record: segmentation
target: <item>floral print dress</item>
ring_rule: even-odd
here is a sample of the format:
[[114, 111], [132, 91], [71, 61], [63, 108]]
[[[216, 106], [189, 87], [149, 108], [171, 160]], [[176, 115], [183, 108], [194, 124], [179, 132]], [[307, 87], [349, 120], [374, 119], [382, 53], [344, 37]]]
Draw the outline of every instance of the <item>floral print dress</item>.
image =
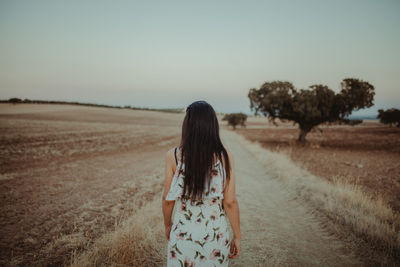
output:
[[228, 256], [231, 242], [229, 234], [227, 218], [222, 203], [223, 195], [223, 191], [225, 187], [225, 171], [220, 160], [214, 165], [210, 187], [210, 192], [206, 186], [203, 196], [203, 200], [195, 202], [191, 205], [190, 200], [185, 201], [181, 197], [183, 190], [184, 175], [183, 174], [184, 164], [179, 160], [171, 185], [170, 189], [166, 197], [167, 200], [176, 200], [173, 215], [173, 223], [168, 244], [167, 267], [196, 266], [228, 266], [229, 260]]

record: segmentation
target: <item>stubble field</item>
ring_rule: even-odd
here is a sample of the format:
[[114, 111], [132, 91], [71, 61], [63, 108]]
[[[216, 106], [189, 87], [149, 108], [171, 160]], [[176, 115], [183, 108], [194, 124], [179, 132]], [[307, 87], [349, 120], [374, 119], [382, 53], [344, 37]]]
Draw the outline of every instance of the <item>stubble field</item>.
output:
[[[160, 197], [163, 189], [165, 152], [178, 144], [184, 114], [178, 114], [161, 112], [62, 105], [24, 104], [20, 105], [0, 104], [0, 265], [13, 266], [27, 265], [44, 266], [64, 265], [83, 266], [137, 265], [158, 266], [165, 263], [166, 243], [163, 231]], [[243, 141], [226, 126], [219, 115], [221, 131], [229, 147], [234, 148], [238, 169], [238, 196], [241, 206], [244, 251], [241, 258], [232, 262], [235, 267], [245, 263], [279, 265], [323, 263], [338, 264], [364, 262], [379, 262], [392, 254], [391, 249], [399, 249], [399, 233], [400, 153], [400, 130], [371, 121], [355, 127], [343, 126], [324, 126], [321, 133], [316, 131], [307, 136], [309, 144], [304, 147], [295, 144], [298, 131], [296, 127], [282, 122], [278, 128], [272, 125], [265, 118], [249, 117], [246, 129], [238, 128], [235, 132], [261, 144], [264, 148], [250, 142]], [[349, 190], [343, 195], [343, 187], [324, 185], [324, 181], [338, 180], [359, 185], [367, 195], [384, 198], [387, 203], [372, 202], [358, 191]], [[356, 239], [364, 235], [368, 242], [382, 241], [385, 249], [379, 254], [373, 246], [365, 249]], [[328, 230], [328, 220], [332, 221], [334, 228], [345, 233], [359, 232], [348, 240]], [[315, 210], [325, 208], [330, 218], [343, 218], [344, 224], [318, 215]], [[302, 172], [302, 168], [308, 170], [314, 177]], [[267, 225], [267, 232], [257, 229]], [[386, 204], [398, 212], [393, 214]], [[254, 206], [253, 199], [259, 199], [259, 203]], [[381, 212], [376, 211], [376, 207], [383, 207]], [[322, 240], [329, 240], [330, 247]], [[354, 225], [346, 229], [346, 223]], [[308, 232], [310, 225], [315, 231]], [[323, 208], [317, 203], [325, 203]], [[249, 164], [253, 166], [250, 173]]]
[[88, 247], [91, 242], [103, 234], [109, 232], [162, 190], [164, 154], [168, 149], [178, 144], [183, 114], [172, 114], [161, 112], [57, 105], [24, 104], [20, 105], [0, 104], [0, 194], [1, 198], [0, 213], [0, 265], [58, 265], [67, 264], [73, 250], [79, 251]]
[[278, 128], [264, 118], [250, 118], [247, 124], [247, 129], [240, 128], [236, 131], [252, 141], [258, 141], [265, 148], [286, 155], [299, 166], [306, 169], [315, 175], [331, 181], [337, 180], [358, 185], [373, 197], [382, 196], [396, 212], [400, 212], [400, 156], [400, 128], [386, 126], [375, 120], [367, 120], [357, 126], [333, 125], [324, 125], [313, 131], [307, 135], [308, 144], [301, 146], [295, 143], [299, 132], [297, 127], [289, 123], [278, 122]]

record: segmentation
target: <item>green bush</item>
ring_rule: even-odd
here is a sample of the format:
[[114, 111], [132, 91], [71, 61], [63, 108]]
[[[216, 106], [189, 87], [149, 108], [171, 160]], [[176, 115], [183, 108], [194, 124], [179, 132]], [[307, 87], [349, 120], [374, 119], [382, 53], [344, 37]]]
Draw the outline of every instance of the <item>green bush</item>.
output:
[[392, 126], [392, 124], [398, 124], [395, 126], [400, 127], [400, 110], [393, 108], [390, 109], [386, 110], [387, 111], [380, 109], [378, 110], [379, 114], [378, 114], [377, 118], [379, 118], [381, 123], [386, 124], [390, 124], [388, 125]]
[[231, 114], [226, 114], [222, 119], [222, 120], [226, 120], [228, 123], [228, 125], [231, 125], [235, 130], [237, 125], [241, 125], [242, 127], [246, 127], [245, 122], [247, 119], [247, 115], [243, 113], [229, 113]]

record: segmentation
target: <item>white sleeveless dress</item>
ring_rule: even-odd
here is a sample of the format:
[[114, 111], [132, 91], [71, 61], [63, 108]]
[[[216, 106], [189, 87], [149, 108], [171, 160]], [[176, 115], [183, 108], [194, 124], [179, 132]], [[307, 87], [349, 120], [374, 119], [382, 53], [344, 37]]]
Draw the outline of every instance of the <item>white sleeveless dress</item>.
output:
[[178, 147], [177, 149], [179, 157], [178, 164], [171, 185], [170, 189], [166, 197], [167, 200], [176, 200], [173, 215], [173, 223], [168, 244], [167, 267], [196, 266], [228, 266], [229, 260], [228, 256], [231, 242], [229, 234], [228, 224], [228, 220], [222, 205], [223, 191], [225, 187], [226, 175], [225, 170], [220, 160], [214, 165], [209, 193], [207, 185], [203, 194], [203, 200], [191, 204], [189, 200], [185, 201], [181, 197], [183, 190], [184, 174], [183, 176], [184, 164], [180, 160], [181, 154]]

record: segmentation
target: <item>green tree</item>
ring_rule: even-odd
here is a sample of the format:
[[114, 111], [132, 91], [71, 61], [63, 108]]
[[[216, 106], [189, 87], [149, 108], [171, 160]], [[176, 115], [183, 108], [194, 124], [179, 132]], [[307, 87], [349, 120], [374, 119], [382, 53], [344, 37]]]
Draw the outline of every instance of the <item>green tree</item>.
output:
[[222, 119], [222, 120], [226, 120], [229, 123], [227, 124], [233, 126], [233, 129], [236, 129], [236, 126], [239, 125], [243, 126], [243, 127], [247, 126], [245, 125], [245, 121], [247, 120], [247, 115], [243, 113], [229, 113], [231, 114], [226, 114]]
[[382, 109], [379, 109], [378, 112], [379, 113], [377, 117], [378, 118], [379, 118], [381, 123], [386, 124], [390, 124], [388, 125], [392, 126], [392, 124], [398, 124], [395, 126], [400, 127], [400, 110], [393, 108], [389, 109], [386, 110], [386, 111]]
[[296, 90], [291, 82], [285, 81], [278, 81], [266, 82], [261, 85], [260, 89], [252, 88], [249, 91], [248, 96], [250, 100], [250, 108], [255, 111], [255, 114], [261, 113], [266, 116], [276, 125], [275, 119], [277, 118], [283, 121], [292, 121], [298, 124], [300, 131], [298, 141], [304, 143], [306, 139], [306, 135], [315, 127], [325, 122], [345, 122], [345, 117], [349, 116], [353, 111], [372, 106], [374, 95], [374, 86], [362, 80], [351, 78], [346, 78], [341, 83], [341, 91], [337, 94], [326, 86], [321, 84], [312, 85], [307, 89]]
[[19, 103], [20, 103], [23, 101], [19, 98], [11, 98], [7, 101], [14, 104]]

